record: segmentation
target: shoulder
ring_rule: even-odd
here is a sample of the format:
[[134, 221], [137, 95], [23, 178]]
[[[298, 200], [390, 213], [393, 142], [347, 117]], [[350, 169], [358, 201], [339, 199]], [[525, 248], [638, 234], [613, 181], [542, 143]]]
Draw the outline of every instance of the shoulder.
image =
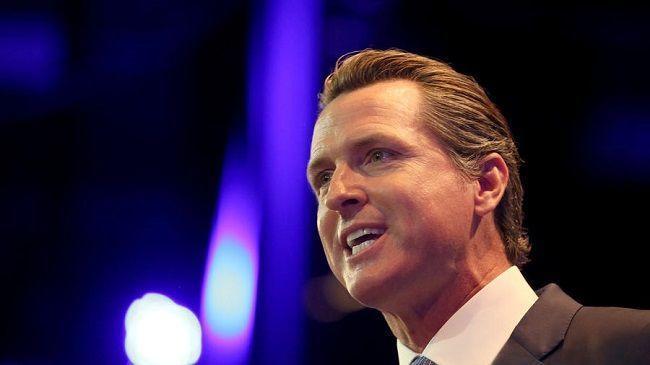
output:
[[536, 292], [539, 298], [521, 320], [495, 360], [494, 364], [504, 365], [528, 363], [553, 365], [568, 364], [650, 364], [650, 311], [622, 308], [584, 307], [567, 295], [555, 284], [550, 284]]
[[604, 346], [606, 345], [618, 348], [626, 347], [638, 341], [645, 341], [650, 346], [650, 311], [625, 308], [611, 307], [582, 307], [576, 314], [567, 332], [567, 340], [572, 337], [579, 338], [589, 344]]
[[588, 307], [586, 306], [579, 309], [575, 315], [568, 333], [575, 332], [579, 333], [584, 332], [596, 332], [601, 334], [601, 336], [611, 336], [629, 334], [640, 332], [650, 325], [650, 311], [615, 307]]
[[610, 363], [643, 364], [650, 363], [650, 311], [611, 307], [581, 307], [576, 313], [568, 327], [564, 341], [558, 352], [570, 358], [580, 358], [590, 363]]

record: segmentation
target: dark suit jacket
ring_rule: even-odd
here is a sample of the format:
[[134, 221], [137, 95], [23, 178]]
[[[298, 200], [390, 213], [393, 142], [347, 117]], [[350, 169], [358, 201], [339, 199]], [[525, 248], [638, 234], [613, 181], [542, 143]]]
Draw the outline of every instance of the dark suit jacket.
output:
[[556, 284], [550, 284], [538, 291], [539, 298], [519, 323], [493, 363], [495, 365], [511, 365], [544, 364], [552, 365], [569, 364], [585, 365], [596, 364], [650, 364], [650, 311], [645, 311], [622, 308], [584, 307], [568, 296]]

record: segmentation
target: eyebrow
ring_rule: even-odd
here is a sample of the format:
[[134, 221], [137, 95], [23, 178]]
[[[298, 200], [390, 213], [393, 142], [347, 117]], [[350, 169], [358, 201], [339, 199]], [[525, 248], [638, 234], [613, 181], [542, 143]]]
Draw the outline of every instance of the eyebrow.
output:
[[326, 164], [327, 158], [323, 156], [309, 161], [306, 172], [306, 176], [311, 185], [312, 179], [317, 173], [321, 168], [322, 166]]
[[[396, 145], [404, 146], [403, 143], [395, 141], [395, 139], [385, 133], [375, 132], [359, 138], [352, 139], [352, 140], [348, 148], [351, 150], [356, 150], [363, 149], [369, 146], [389, 141], [391, 144]], [[321, 167], [327, 163], [328, 157], [321, 156], [309, 161], [307, 169], [307, 178], [310, 179]]]

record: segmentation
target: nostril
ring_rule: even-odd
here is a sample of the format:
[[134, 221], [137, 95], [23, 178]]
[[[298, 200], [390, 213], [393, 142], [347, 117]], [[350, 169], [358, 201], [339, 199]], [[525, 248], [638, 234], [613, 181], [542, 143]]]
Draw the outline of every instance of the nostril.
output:
[[346, 206], [355, 205], [359, 204], [361, 202], [357, 199], [355, 198], [351, 198], [343, 201], [342, 206]]

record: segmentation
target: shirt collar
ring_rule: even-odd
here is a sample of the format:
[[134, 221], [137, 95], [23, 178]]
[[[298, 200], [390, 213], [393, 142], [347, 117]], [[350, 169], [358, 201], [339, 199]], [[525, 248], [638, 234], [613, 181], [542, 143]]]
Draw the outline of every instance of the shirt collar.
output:
[[[465, 303], [440, 329], [425, 348], [422, 354], [438, 364], [470, 365], [490, 364], [494, 359], [512, 333], [517, 324], [537, 299], [537, 295], [530, 287], [517, 267], [513, 265], [489, 283]], [[408, 365], [417, 354], [397, 340], [397, 346], [399, 365]]]
[[397, 341], [397, 351], [398, 355], [399, 365], [409, 365], [412, 360], [417, 356], [419, 355], [418, 353], [412, 350], [403, 344], [398, 340]]

